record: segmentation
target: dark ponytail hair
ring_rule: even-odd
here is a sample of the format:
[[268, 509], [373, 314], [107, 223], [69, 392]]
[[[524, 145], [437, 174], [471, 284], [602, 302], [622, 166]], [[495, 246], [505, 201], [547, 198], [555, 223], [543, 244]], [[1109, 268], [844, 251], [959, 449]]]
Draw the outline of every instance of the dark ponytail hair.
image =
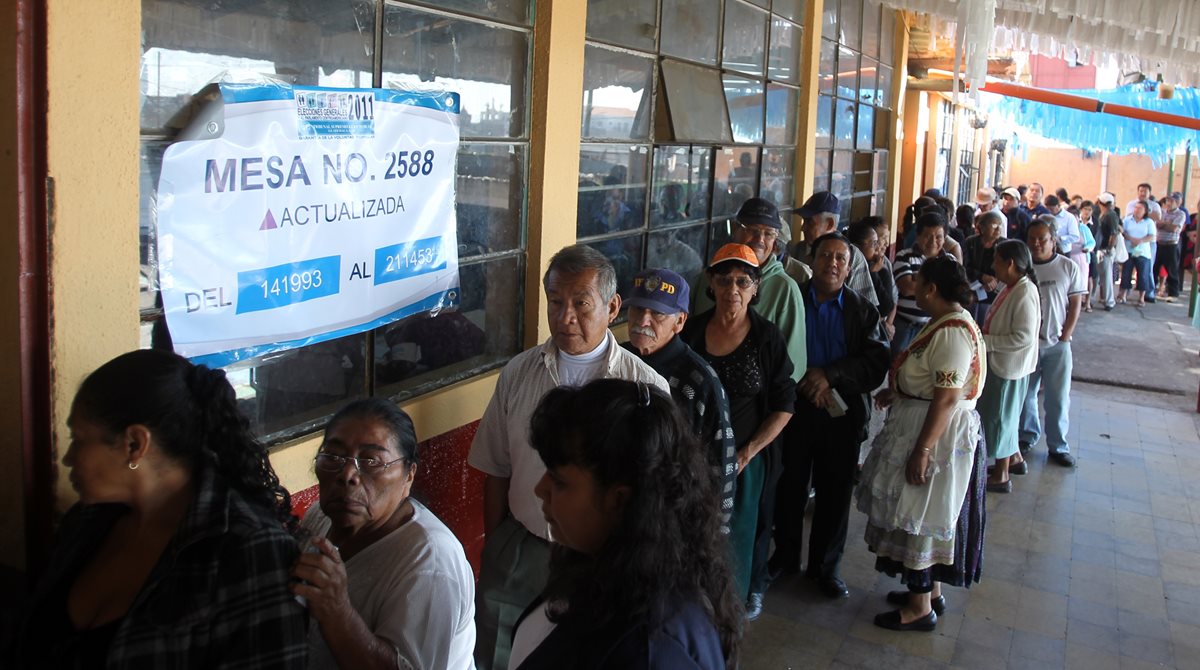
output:
[[698, 603], [708, 614], [720, 637], [728, 667], [736, 667], [743, 612], [735, 593], [726, 540], [720, 529], [719, 492], [705, 453], [670, 397], [643, 383], [604, 378], [580, 387], [558, 387], [544, 396], [531, 418], [530, 443], [550, 470], [569, 464], [590, 472], [600, 492], [614, 485], [628, 485], [631, 494], [605, 543], [595, 555], [586, 555], [558, 544], [553, 546], [545, 595], [547, 602], [565, 602], [566, 608], [552, 607], [549, 615], [552, 622], [580, 616], [593, 629], [644, 616], [653, 625], [669, 615], [680, 599]]
[[925, 282], [935, 287], [940, 297], [949, 302], [955, 302], [964, 307], [970, 306], [974, 299], [974, 293], [971, 289], [964, 268], [952, 257], [938, 256], [925, 261], [921, 265], [918, 272]]
[[1015, 239], [1003, 241], [994, 246], [994, 254], [1001, 259], [1014, 262], [1017, 271], [1027, 277], [1036, 285], [1037, 279], [1030, 250], [1024, 241]]
[[222, 370], [194, 364], [179, 355], [161, 350], [138, 350], [118, 356], [92, 372], [82, 383], [74, 399], [72, 413], [80, 415], [104, 427], [114, 436], [135, 423], [146, 426], [165, 455], [193, 472], [210, 463], [230, 486], [251, 502], [269, 509], [284, 527], [294, 534], [298, 520], [292, 515], [290, 494], [281, 484], [269, 461], [267, 450], [251, 433], [248, 421], [238, 410], [234, 391]]
[[936, 201], [927, 196], [923, 196], [916, 199], [905, 211], [903, 221], [903, 228], [902, 232], [906, 235], [911, 228], [915, 223], [918, 216], [928, 207], [937, 207]]

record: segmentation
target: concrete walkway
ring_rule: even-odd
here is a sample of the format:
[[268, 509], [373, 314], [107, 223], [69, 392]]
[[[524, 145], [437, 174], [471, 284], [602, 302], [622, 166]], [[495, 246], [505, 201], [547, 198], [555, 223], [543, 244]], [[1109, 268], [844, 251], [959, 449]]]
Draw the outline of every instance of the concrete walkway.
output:
[[1183, 305], [1159, 303], [1141, 309], [1129, 306], [1082, 315], [1074, 349], [1076, 358], [1069, 441], [1079, 460], [1077, 469], [1065, 469], [1047, 461], [1044, 443], [1029, 454], [1030, 474], [1014, 478], [1014, 493], [989, 496], [983, 580], [969, 590], [946, 588], [948, 608], [934, 633], [898, 633], [874, 627], [872, 616], [892, 608], [883, 599], [899, 583], [877, 572], [863, 540], [864, 516], [854, 510], [842, 575], [852, 592], [848, 600], [828, 601], [803, 577], [784, 578], [767, 592], [764, 616], [748, 626], [742, 657], [744, 668], [1087, 668], [1200, 668], [1200, 420], [1195, 412], [1197, 386], [1200, 381], [1200, 331], [1192, 330]]

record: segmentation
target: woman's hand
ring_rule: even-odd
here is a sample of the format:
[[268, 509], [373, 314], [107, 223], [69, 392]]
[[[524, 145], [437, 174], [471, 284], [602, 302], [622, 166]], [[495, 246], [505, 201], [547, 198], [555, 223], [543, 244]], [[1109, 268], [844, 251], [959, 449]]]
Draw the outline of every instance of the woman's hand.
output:
[[894, 392], [889, 388], [884, 388], [874, 395], [875, 408], [881, 410], [890, 407], [894, 400]]
[[906, 467], [906, 480], [908, 484], [920, 486], [928, 483], [927, 473], [930, 462], [930, 451], [920, 447], [916, 447], [911, 451]]
[[291, 585], [292, 592], [307, 599], [309, 612], [320, 623], [345, 618], [348, 611], [352, 612], [353, 608], [348, 599], [346, 588], [347, 576], [345, 567], [335, 546], [327, 538], [313, 538], [313, 545], [320, 551], [302, 553], [292, 569], [292, 577], [304, 581]]

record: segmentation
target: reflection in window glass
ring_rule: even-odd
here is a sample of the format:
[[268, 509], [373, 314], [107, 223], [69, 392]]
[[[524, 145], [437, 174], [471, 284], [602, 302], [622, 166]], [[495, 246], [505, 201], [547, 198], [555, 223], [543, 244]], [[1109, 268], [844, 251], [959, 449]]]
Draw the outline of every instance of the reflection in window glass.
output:
[[711, 186], [712, 151], [709, 147], [661, 146], [654, 149], [653, 184], [653, 199], [651, 205], [651, 226], [669, 225], [687, 221], [707, 219], [709, 215], [709, 197]]
[[642, 50], [653, 50], [657, 28], [657, 6], [655, 0], [623, 0], [619, 3], [608, 0], [589, 0], [586, 25], [587, 37], [619, 45]]
[[633, 275], [643, 267], [642, 260], [643, 242], [645, 238], [644, 233], [638, 232], [631, 235], [587, 243], [587, 245], [601, 252], [613, 265], [616, 272], [619, 294], [623, 300], [629, 297]]
[[654, 70], [654, 60], [590, 45], [586, 47], [582, 119], [582, 138], [649, 139], [649, 112], [651, 80]]
[[874, 154], [870, 152], [855, 152], [854, 157], [854, 173], [852, 189], [854, 193], [860, 194], [872, 191], [873, 185]]
[[835, 104], [834, 135], [834, 147], [839, 148], [853, 148], [855, 139], [856, 117], [856, 103], [850, 100], [836, 99]]
[[662, 0], [662, 20], [660, 52], [664, 55], [673, 56], [710, 65], [717, 65], [717, 32], [714, 28], [720, 24], [720, 0]]
[[822, 23], [822, 37], [836, 42], [839, 38], [838, 33], [838, 2], [834, 0], [829, 0], [823, 4]]
[[250, 419], [252, 429], [267, 442], [277, 441], [287, 435], [315, 428], [343, 404], [366, 395], [365, 335], [357, 334], [251, 360], [225, 368], [237, 395], [239, 408]]
[[799, 90], [781, 85], [772, 84], [767, 86], [766, 144], [791, 145], [795, 144], [796, 138]]
[[581, 146], [580, 165], [577, 235], [582, 238], [638, 228], [643, 225], [646, 204], [647, 174], [649, 152], [646, 146], [603, 144], [586, 144]]
[[852, 179], [853, 175], [852, 152], [848, 151], [834, 151], [831, 166], [831, 186], [829, 190], [836, 195], [843, 201], [848, 200], [852, 192]]
[[893, 54], [894, 46], [894, 33], [896, 29], [896, 11], [890, 7], [884, 7], [881, 16], [879, 57], [882, 62], [889, 65], [894, 65], [894, 60]]
[[861, 52], [866, 56], [879, 59], [880, 19], [881, 6], [871, 0], [867, 0], [863, 9], [862, 28], [862, 45]]
[[788, 21], [775, 17], [771, 23], [770, 46], [769, 52], [768, 75], [771, 79], [795, 83], [799, 81], [800, 63], [800, 50], [802, 33], [800, 27]]
[[485, 18], [523, 25], [530, 25], [532, 4], [529, 0], [408, 0], [417, 4], [429, 5], [441, 10], [459, 10]]
[[462, 258], [522, 248], [521, 233], [525, 212], [527, 147], [519, 145], [488, 143], [462, 143], [459, 150], [457, 165], [456, 204], [459, 253]]
[[771, 8], [773, 12], [786, 18], [798, 23], [804, 21], [805, 9], [806, 3], [802, 0], [773, 0]]
[[522, 258], [518, 254], [484, 262], [468, 263], [460, 266], [461, 305], [456, 311], [442, 313], [432, 317], [427, 313], [402, 320], [375, 331], [374, 348], [376, 395], [401, 396], [415, 395], [422, 386], [434, 384], [441, 386], [492, 367], [497, 367], [520, 350], [520, 317], [522, 310], [521, 282], [513, 279], [522, 276]]
[[858, 95], [858, 83], [859, 55], [846, 47], [840, 47], [838, 51], [838, 59], [837, 66], [838, 70], [836, 87], [838, 97], [854, 100]]
[[840, 38], [841, 43], [856, 50], [860, 49], [861, 43], [863, 0], [840, 0]]
[[819, 67], [819, 93], [834, 96], [837, 70], [837, 46], [835, 42], [822, 39], [821, 43]]
[[856, 148], [860, 150], [869, 150], [873, 148], [875, 132], [874, 123], [874, 108], [868, 105], [860, 105], [858, 108], [857, 131]]
[[741, 78], [727, 75], [723, 80], [734, 140], [741, 143], [759, 143], [763, 142], [764, 119], [764, 90], [762, 81]]
[[833, 114], [833, 98], [826, 95], [818, 95], [817, 117], [815, 139], [815, 146], [819, 148], [827, 148], [831, 146], [832, 138]]
[[794, 198], [794, 178], [795, 150], [788, 148], [775, 148], [767, 147], [763, 151], [762, 183], [759, 196], [771, 201], [781, 210], [787, 209], [792, 206]]
[[757, 193], [759, 156], [760, 151], [757, 147], [736, 146], [720, 148], [717, 152], [714, 173], [713, 218], [732, 216], [735, 214], [743, 203]]
[[734, 70], [755, 76], [762, 76], [764, 72], [764, 59], [766, 48], [766, 38], [768, 13], [737, 0], [726, 0], [722, 56], [722, 63], [725, 68]]
[[893, 69], [889, 66], [879, 65], [878, 77], [876, 86], [877, 92], [876, 104], [881, 107], [891, 108], [892, 85]]
[[861, 64], [859, 80], [859, 94], [858, 98], [861, 103], [869, 105], [874, 105], [878, 97], [877, 83], [878, 69], [878, 63], [864, 56], [861, 60]]
[[662, 59], [661, 65], [667, 104], [670, 111], [670, 123], [676, 141], [733, 141], [724, 94], [724, 87], [718, 71], [669, 59]]
[[719, 248], [725, 244], [732, 242], [732, 226], [736, 224], [733, 218], [722, 218], [709, 223], [708, 254], [707, 260], [711, 260], [711, 258]]
[[528, 98], [529, 36], [527, 32], [428, 13], [410, 8], [387, 5], [385, 11], [383, 46], [383, 87], [426, 87], [435, 86], [458, 92], [461, 97], [460, 129], [463, 137], [524, 137], [526, 133], [526, 117], [524, 101]]
[[830, 176], [832, 157], [832, 152], [825, 150], [816, 150], [814, 160], [814, 169], [813, 192], [826, 191], [831, 191], [830, 184]]
[[874, 170], [875, 174], [874, 185], [874, 190], [879, 191], [885, 191], [887, 188], [888, 158], [889, 152], [886, 150], [875, 151], [875, 161]]
[[646, 267], [667, 268], [679, 273], [691, 286], [706, 266], [705, 259], [705, 248], [707, 225], [700, 225], [649, 233], [646, 257]]

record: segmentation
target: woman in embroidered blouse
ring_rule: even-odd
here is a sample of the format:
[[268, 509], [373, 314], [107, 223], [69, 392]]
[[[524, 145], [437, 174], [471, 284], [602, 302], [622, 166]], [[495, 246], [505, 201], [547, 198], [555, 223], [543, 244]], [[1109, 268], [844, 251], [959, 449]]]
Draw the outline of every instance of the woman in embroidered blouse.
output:
[[1008, 240], [996, 245], [993, 265], [997, 278], [1004, 286], [983, 323], [982, 330], [988, 353], [987, 380], [977, 405], [990, 457], [996, 460], [995, 466], [988, 478], [987, 491], [1007, 494], [1013, 488], [1008, 474], [1026, 474], [1027, 467], [1019, 454], [1017, 430], [1030, 374], [1036, 369], [1038, 352], [1038, 330], [1041, 314], [1039, 293], [1031, 253], [1025, 243], [1018, 240]]
[[303, 608], [288, 591], [289, 567], [299, 553], [288, 493], [279, 483], [264, 447], [252, 437], [247, 420], [237, 411], [235, 394], [223, 371], [193, 364], [172, 352], [140, 349], [117, 357], [91, 373], [78, 388], [67, 423], [72, 441], [63, 461], [81, 500], [68, 512], [60, 528], [58, 545], [40, 584], [21, 636], [16, 667], [304, 668], [307, 658], [307, 625]]
[[[757, 296], [759, 273], [756, 256], [750, 246], [728, 243], [718, 250], [708, 268], [712, 297], [716, 307], [688, 320], [682, 333], [683, 339], [713, 367], [729, 397], [731, 420], [737, 451], [738, 478], [730, 532], [735, 576], [739, 591], [744, 598], [750, 597], [751, 572], [756, 560], [765, 567], [770, 542], [755, 541], [770, 535], [770, 523], [761, 535], [760, 503], [773, 508], [773, 499], [764, 499], [764, 486], [771, 476], [778, 480], [779, 470], [777, 448], [771, 448], [792, 415], [795, 403], [795, 385], [792, 379], [793, 366], [787, 352], [783, 336], [777, 327], [750, 308]], [[755, 610], [754, 603], [748, 603], [748, 609]]]
[[982, 336], [966, 308], [972, 294], [964, 270], [953, 258], [940, 257], [925, 261], [918, 272], [914, 288], [918, 304], [932, 318], [893, 363], [890, 391], [880, 392], [879, 403], [891, 404], [888, 419], [864, 465], [862, 479], [857, 492], [858, 508], [869, 516], [865, 536], [869, 549], [877, 555], [876, 570], [900, 577], [909, 590], [888, 593], [888, 601], [903, 607], [875, 616], [875, 625], [896, 630], [932, 631], [946, 603], [940, 592], [941, 582], [963, 587], [978, 579], [982, 545], [983, 453], [979, 448], [980, 423], [974, 407], [982, 386], [987, 362]]

